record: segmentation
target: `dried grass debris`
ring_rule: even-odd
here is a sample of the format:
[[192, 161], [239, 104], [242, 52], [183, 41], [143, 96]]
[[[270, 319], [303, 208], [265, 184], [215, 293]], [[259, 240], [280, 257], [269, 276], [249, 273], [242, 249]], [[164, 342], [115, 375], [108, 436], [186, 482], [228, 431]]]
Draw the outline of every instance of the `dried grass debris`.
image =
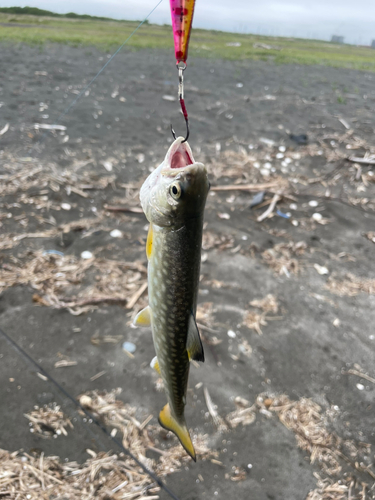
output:
[[283, 425], [295, 433], [298, 445], [300, 448], [309, 452], [311, 464], [318, 461], [325, 472], [330, 475], [336, 474], [341, 471], [338, 452], [340, 442], [339, 438], [334, 434], [329, 432], [321, 412], [321, 407], [311, 399], [303, 398], [297, 401], [290, 400], [288, 396], [283, 395], [273, 398], [266, 398], [260, 394], [257, 399], [257, 405], [271, 412], [275, 412]]
[[239, 424], [246, 425], [250, 425], [255, 421], [256, 417], [256, 413], [257, 409], [255, 404], [251, 405], [246, 399], [240, 397], [236, 397], [234, 400], [236, 406], [236, 410], [228, 414], [226, 418], [232, 428], [236, 428]]
[[[294, 432], [297, 440], [298, 446], [309, 453], [311, 463], [318, 462], [322, 470], [329, 478], [339, 475], [342, 471], [344, 463], [353, 469], [375, 480], [375, 473], [369, 460], [371, 453], [371, 447], [366, 443], [356, 443], [351, 440], [344, 441], [334, 433], [328, 430], [328, 423], [332, 415], [332, 410], [328, 409], [324, 415], [320, 406], [309, 398], [302, 398], [297, 401], [291, 401], [287, 395], [272, 397], [262, 394], [258, 396], [256, 403], [259, 409], [264, 411], [276, 413], [281, 423]], [[324, 496], [330, 492], [323, 484], [310, 494], [323, 495], [307, 498], [325, 500], [332, 497]], [[333, 481], [329, 480], [327, 485], [332, 487]], [[348, 498], [358, 498], [349, 494]], [[350, 457], [345, 454], [349, 451]], [[348, 478], [347, 473], [344, 477]], [[335, 409], [333, 414], [337, 413]], [[344, 479], [341, 484], [345, 483]]]
[[243, 325], [250, 329], [252, 329], [256, 331], [259, 335], [263, 334], [261, 327], [261, 326], [265, 326], [267, 325], [267, 321], [265, 319], [265, 315], [264, 313], [260, 313], [253, 311], [247, 311], [244, 316], [243, 319]]
[[375, 295], [375, 279], [364, 278], [356, 276], [351, 273], [347, 273], [343, 278], [338, 278], [336, 273], [329, 277], [325, 286], [332, 293], [336, 295], [343, 296], [355, 296], [362, 292], [371, 295]]
[[32, 253], [30, 259], [22, 264], [18, 261], [18, 265], [8, 264], [3, 264], [0, 270], [0, 292], [12, 286], [19, 285], [29, 285], [40, 293], [34, 294], [33, 301], [41, 305], [50, 306], [60, 309], [64, 308], [69, 310], [72, 314], [79, 314], [88, 310], [94, 305], [105, 302], [125, 302], [129, 308], [134, 306], [141, 296], [140, 290], [145, 291], [146, 275], [146, 268], [141, 261], [125, 262], [97, 258], [83, 259], [72, 256], [57, 256], [53, 254], [45, 254], [41, 252]]
[[246, 327], [250, 329], [254, 329], [259, 335], [263, 334], [261, 327], [268, 325], [267, 320], [282, 319], [279, 317], [270, 316], [269, 313], [276, 314], [279, 310], [279, 303], [276, 297], [272, 294], [268, 294], [267, 296], [262, 299], [256, 299], [250, 302], [250, 305], [255, 308], [263, 310], [262, 312], [252, 311], [253, 310], [246, 311], [243, 317], [243, 323]]
[[340, 482], [327, 478], [323, 480], [319, 475], [316, 475], [318, 480], [317, 488], [309, 492], [306, 500], [352, 500], [359, 497], [354, 497], [350, 495], [350, 491], [348, 486], [340, 481]]
[[256, 299], [250, 302], [250, 305], [257, 308], [261, 309], [266, 313], [271, 312], [275, 314], [278, 313], [279, 309], [279, 304], [278, 300], [275, 296], [271, 294], [267, 294], [267, 296], [262, 299]]
[[369, 240], [374, 243], [375, 243], [375, 232], [367, 232], [369, 233], [364, 233], [363, 236], [364, 236]]
[[293, 242], [282, 242], [277, 244], [272, 248], [266, 250], [261, 254], [263, 260], [272, 270], [278, 274], [284, 274], [288, 277], [292, 274], [299, 274], [302, 269], [302, 265], [298, 257], [302, 256], [307, 250], [307, 244], [303, 241], [295, 243]]
[[[67, 498], [71, 500], [106, 500], [110, 498], [114, 500], [130, 499], [135, 500], [157, 499], [160, 488], [132, 459], [122, 453], [102, 452], [97, 453], [88, 449], [89, 458], [82, 464], [75, 462], [62, 462], [58, 456], [45, 457], [43, 453], [39, 456], [20, 452], [11, 453], [0, 449], [0, 496], [4, 498], [24, 500], [39, 500], [43, 498]], [[109, 393], [94, 391], [80, 395], [79, 400], [81, 405], [89, 410], [107, 426], [121, 432], [123, 445], [130, 449], [132, 453], [159, 477], [164, 477], [179, 470], [190, 459], [179, 444], [170, 446], [160, 445], [160, 427], [150, 425], [151, 415], [141, 422], [136, 419], [136, 409], [117, 399], [121, 390], [117, 389]], [[194, 446], [201, 459], [216, 458], [218, 453], [208, 450], [205, 436], [199, 435], [194, 437]], [[147, 458], [147, 450], [151, 450], [159, 456], [155, 459]], [[35, 410], [29, 414], [35, 418]], [[176, 443], [174, 436], [171, 440]]]
[[234, 482], [237, 482], [245, 480], [247, 478], [247, 474], [246, 470], [242, 467], [238, 466], [233, 466], [230, 474], [228, 473], [225, 474], [225, 479], [229, 479]]
[[220, 235], [216, 233], [208, 231], [205, 231], [203, 235], [202, 249], [206, 251], [216, 249], [221, 251], [231, 249], [235, 246], [235, 241], [233, 235]]
[[[87, 194], [84, 190], [100, 189], [104, 189], [115, 180], [116, 176], [112, 175], [99, 177], [89, 169], [82, 171], [80, 169], [87, 166], [91, 161], [82, 162], [74, 160], [70, 166], [62, 171], [58, 165], [51, 162], [41, 164], [40, 161], [34, 158], [28, 158], [27, 161], [14, 157], [9, 153], [8, 157], [4, 158], [3, 167], [6, 173], [1, 176], [0, 195], [2, 197], [9, 195], [23, 194], [24, 203], [28, 202], [33, 204], [41, 202], [47, 202], [49, 198], [40, 200], [38, 194], [42, 191], [49, 188], [51, 191], [58, 192], [64, 189], [68, 195], [73, 192], [86, 198]], [[36, 192], [37, 196], [28, 197], [27, 194], [28, 191]]]
[[24, 414], [25, 417], [29, 420], [30, 432], [37, 434], [44, 438], [56, 437], [61, 434], [67, 437], [67, 427], [73, 429], [73, 425], [69, 418], [62, 411], [60, 406], [55, 403], [41, 407], [35, 406], [31, 412]]

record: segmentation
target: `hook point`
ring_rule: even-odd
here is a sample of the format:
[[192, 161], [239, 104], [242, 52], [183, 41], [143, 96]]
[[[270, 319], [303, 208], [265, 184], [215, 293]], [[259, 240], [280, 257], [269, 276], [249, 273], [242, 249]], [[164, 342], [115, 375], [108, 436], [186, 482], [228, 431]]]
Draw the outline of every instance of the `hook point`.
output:
[[[187, 142], [188, 139], [190, 134], [189, 125], [188, 120], [184, 120], [186, 121], [186, 135], [182, 143]], [[173, 128], [172, 123], [171, 125], [171, 132], [173, 136], [173, 137], [176, 141], [176, 134]]]

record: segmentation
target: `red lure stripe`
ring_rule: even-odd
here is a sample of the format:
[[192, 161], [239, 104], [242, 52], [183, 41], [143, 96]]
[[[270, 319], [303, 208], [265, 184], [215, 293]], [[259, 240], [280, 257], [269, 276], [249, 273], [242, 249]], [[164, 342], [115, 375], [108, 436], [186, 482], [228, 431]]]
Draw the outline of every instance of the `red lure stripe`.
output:
[[186, 121], [188, 120], [188, 115], [184, 100], [185, 99], [180, 98], [180, 101], [181, 109], [183, 113], [183, 115]]
[[177, 63], [182, 62], [186, 63], [188, 52], [188, 47], [192, 25], [195, 4], [195, 0], [170, 0], [170, 5], [172, 21], [173, 33], [174, 37], [175, 55]]

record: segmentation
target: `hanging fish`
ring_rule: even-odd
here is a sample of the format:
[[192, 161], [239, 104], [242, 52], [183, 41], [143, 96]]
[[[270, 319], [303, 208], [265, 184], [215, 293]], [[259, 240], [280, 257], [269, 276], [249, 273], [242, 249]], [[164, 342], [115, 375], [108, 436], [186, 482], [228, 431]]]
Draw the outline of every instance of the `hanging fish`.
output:
[[136, 316], [134, 324], [138, 326], [147, 326], [151, 325], [156, 356], [151, 363], [162, 378], [168, 403], [160, 412], [159, 423], [166, 429], [174, 432], [189, 455], [196, 461], [196, 456], [186, 423], [184, 413], [190, 364], [189, 360], [204, 361], [203, 348], [195, 319], [199, 279], [204, 208], [209, 188], [209, 183], [206, 169], [203, 164], [194, 161], [190, 146], [180, 136], [171, 145], [162, 164], [150, 174], [141, 188], [140, 197], [142, 208], [150, 224], [146, 246], [148, 262], [148, 283], [149, 305]]
[[174, 38], [175, 51], [175, 55], [177, 63], [182, 62], [186, 63], [188, 52], [188, 47], [191, 30], [195, 4], [195, 0], [170, 0], [170, 5]]

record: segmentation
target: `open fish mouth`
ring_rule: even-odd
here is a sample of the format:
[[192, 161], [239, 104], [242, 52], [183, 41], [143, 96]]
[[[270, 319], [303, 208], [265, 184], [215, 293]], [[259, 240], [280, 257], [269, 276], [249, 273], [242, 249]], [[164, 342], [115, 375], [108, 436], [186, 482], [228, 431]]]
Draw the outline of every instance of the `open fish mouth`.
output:
[[171, 146], [167, 153], [164, 163], [164, 166], [161, 172], [162, 175], [165, 176], [175, 177], [178, 173], [182, 171], [187, 167], [194, 165], [195, 163], [191, 149], [187, 142], [181, 142], [185, 139], [182, 137], [178, 137]]

